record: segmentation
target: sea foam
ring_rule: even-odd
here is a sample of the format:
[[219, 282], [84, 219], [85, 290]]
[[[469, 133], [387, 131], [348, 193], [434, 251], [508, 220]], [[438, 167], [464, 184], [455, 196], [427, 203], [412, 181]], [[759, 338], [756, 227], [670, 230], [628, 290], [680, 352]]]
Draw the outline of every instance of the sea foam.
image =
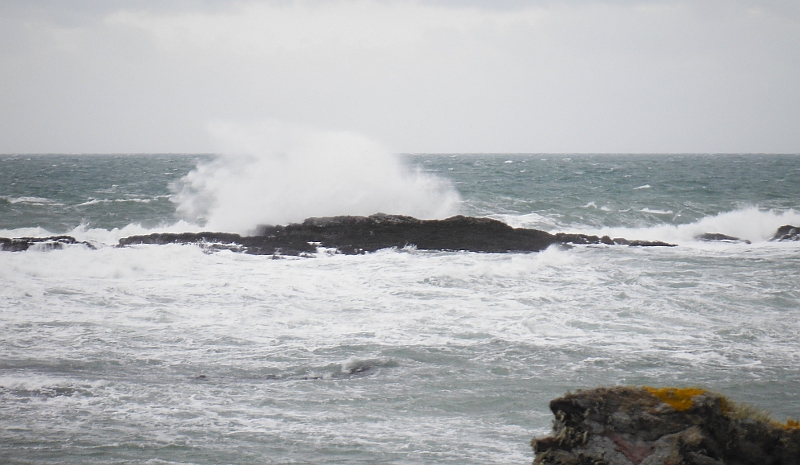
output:
[[177, 211], [190, 221], [204, 224], [210, 230], [247, 233], [260, 224], [284, 224], [301, 221], [308, 217], [343, 215], [368, 215], [378, 212], [409, 215], [420, 218], [442, 218], [458, 213], [459, 195], [448, 181], [405, 166], [399, 158], [377, 143], [357, 134], [345, 132], [320, 131], [271, 121], [243, 126], [226, 123], [217, 123], [209, 127], [219, 145], [222, 155], [213, 161], [200, 165], [175, 184], [173, 201], [177, 204]]
[[[780, 226], [788, 224], [800, 224], [800, 212], [792, 209], [784, 211], [772, 210], [764, 210], [754, 206], [703, 217], [694, 223], [678, 225], [665, 224], [641, 228], [620, 228], [584, 229], [580, 231], [585, 233], [644, 240], [660, 240], [685, 245], [692, 243], [697, 245], [697, 237], [706, 233], [720, 233], [756, 243], [764, 243], [774, 236]], [[666, 213], [651, 210], [654, 213]]]

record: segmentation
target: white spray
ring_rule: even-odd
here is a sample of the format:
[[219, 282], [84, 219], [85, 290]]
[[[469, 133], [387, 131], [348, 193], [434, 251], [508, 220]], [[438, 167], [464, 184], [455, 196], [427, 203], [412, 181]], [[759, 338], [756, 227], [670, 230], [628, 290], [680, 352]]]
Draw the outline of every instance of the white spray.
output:
[[205, 222], [205, 229], [246, 233], [259, 224], [285, 224], [316, 216], [353, 215], [369, 215], [375, 213], [402, 214], [423, 218], [443, 218], [457, 213], [460, 198], [450, 183], [437, 177], [408, 169], [397, 156], [375, 142], [353, 133], [321, 131], [270, 121], [254, 125], [240, 126], [224, 123], [211, 124], [210, 130], [220, 145], [221, 156], [213, 162], [201, 165], [184, 177], [175, 187], [173, 199], [178, 205], [178, 212], [192, 221]]

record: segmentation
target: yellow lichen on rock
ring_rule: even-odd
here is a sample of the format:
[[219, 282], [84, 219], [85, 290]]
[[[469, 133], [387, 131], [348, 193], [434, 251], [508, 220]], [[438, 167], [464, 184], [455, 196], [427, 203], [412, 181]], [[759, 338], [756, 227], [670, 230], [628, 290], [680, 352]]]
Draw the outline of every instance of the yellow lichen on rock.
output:
[[534, 465], [597, 464], [763, 464], [800, 465], [800, 422], [793, 420], [778, 422], [763, 411], [747, 405], [735, 403], [716, 393], [697, 388], [618, 387], [598, 388], [566, 395], [550, 401], [550, 409], [554, 414], [553, 433], [532, 443], [535, 454]]
[[692, 397], [705, 393], [705, 390], [697, 388], [656, 388], [647, 386], [643, 386], [643, 389], [658, 398], [663, 402], [669, 405], [677, 411], [684, 411], [690, 409], [694, 404]]
[[781, 425], [784, 429], [789, 430], [793, 430], [800, 429], [800, 422], [797, 421], [792, 419], [788, 419], [785, 424]]

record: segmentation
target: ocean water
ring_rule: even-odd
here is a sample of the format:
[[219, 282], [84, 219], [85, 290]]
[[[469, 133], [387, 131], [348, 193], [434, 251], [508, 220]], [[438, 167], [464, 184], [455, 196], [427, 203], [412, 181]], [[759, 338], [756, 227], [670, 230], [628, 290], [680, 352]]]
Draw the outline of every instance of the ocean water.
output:
[[[0, 462], [14, 464], [65, 463], [84, 464], [531, 463], [530, 439], [550, 430], [549, 400], [568, 391], [604, 385], [700, 386], [771, 412], [777, 419], [800, 418], [800, 242], [769, 242], [779, 225], [800, 225], [800, 155], [600, 155], [460, 154], [404, 156], [390, 171], [392, 189], [343, 207], [328, 190], [314, 193], [332, 214], [390, 205], [388, 213], [443, 212], [497, 218], [514, 226], [672, 242], [675, 248], [580, 246], [527, 254], [490, 254], [422, 251], [409, 247], [353, 257], [322, 250], [315, 258], [272, 259], [178, 245], [114, 248], [118, 238], [153, 231], [200, 231], [210, 223], [237, 228], [270, 220], [259, 213], [280, 203], [301, 216], [316, 205], [262, 195], [272, 181], [231, 167], [231, 158], [197, 155], [0, 155], [0, 237], [69, 234], [96, 246], [0, 253]], [[437, 209], [404, 211], [396, 201], [421, 190]], [[706, 242], [696, 239], [702, 233], [722, 233], [751, 242]], [[287, 171], [275, 173], [287, 185], [295, 181]]]

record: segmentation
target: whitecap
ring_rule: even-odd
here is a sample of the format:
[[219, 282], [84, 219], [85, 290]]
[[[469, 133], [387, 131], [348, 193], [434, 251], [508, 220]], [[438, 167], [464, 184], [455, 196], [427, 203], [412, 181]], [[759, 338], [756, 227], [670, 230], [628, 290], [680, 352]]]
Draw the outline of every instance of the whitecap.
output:
[[103, 203], [111, 203], [112, 201], [108, 199], [97, 199], [91, 198], [91, 199], [82, 203], [75, 205], [78, 206], [86, 206], [98, 204]]
[[64, 204], [47, 198], [29, 196], [15, 197], [4, 196], [3, 198], [9, 203], [14, 204], [21, 203], [25, 204], [38, 205], [62, 205]]
[[[768, 242], [775, 234], [779, 227], [788, 224], [800, 225], [800, 211], [792, 209], [782, 211], [773, 209], [763, 210], [756, 207], [748, 207], [704, 217], [692, 223], [679, 225], [665, 224], [640, 228], [620, 227], [586, 228], [576, 232], [642, 240], [662, 241], [695, 247], [719, 247], [721, 244], [710, 242], [697, 242], [696, 237], [706, 233], [719, 233], [745, 240], [749, 240], [755, 245], [759, 243], [764, 244], [781, 244]], [[672, 214], [671, 212], [643, 209], [643, 212], [654, 214]], [[727, 244], [728, 247], [743, 247], [743, 244]]]
[[645, 213], [650, 213], [655, 214], [666, 215], [668, 214], [671, 215], [675, 213], [671, 210], [664, 210], [650, 209], [646, 207], [638, 211]]

